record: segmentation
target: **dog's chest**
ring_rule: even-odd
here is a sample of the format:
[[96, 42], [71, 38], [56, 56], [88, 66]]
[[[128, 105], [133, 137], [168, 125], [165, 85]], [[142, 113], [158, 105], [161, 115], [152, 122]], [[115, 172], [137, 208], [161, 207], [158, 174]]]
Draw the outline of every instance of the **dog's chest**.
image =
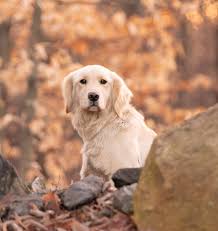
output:
[[106, 175], [110, 175], [114, 170], [114, 169], [119, 168], [119, 164], [122, 160], [123, 156], [122, 158], [121, 152], [125, 152], [125, 133], [126, 133], [128, 129], [128, 125], [129, 124], [120, 122], [122, 123], [112, 125], [106, 129], [102, 129], [102, 131], [92, 140], [84, 143], [83, 150], [82, 149], [83, 155], [85, 155], [86, 156], [88, 160], [88, 164], [97, 171], [101, 171], [102, 172]]

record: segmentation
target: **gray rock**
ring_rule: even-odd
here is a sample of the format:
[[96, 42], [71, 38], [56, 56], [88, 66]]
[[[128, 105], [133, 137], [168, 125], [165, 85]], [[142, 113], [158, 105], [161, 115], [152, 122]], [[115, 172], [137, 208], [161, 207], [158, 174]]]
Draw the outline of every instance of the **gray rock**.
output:
[[44, 205], [43, 201], [40, 195], [35, 194], [31, 194], [25, 197], [19, 197], [15, 199], [10, 203], [9, 208], [9, 213], [11, 214], [15, 213], [21, 216], [29, 214], [29, 210], [31, 209], [33, 204], [37, 206], [39, 209], [43, 209]]
[[66, 190], [60, 194], [60, 199], [61, 197], [62, 204], [66, 209], [71, 210], [78, 208], [78, 207], [91, 202], [101, 193], [103, 185], [104, 182], [102, 178], [96, 176], [90, 175], [82, 180], [74, 183]]
[[1, 200], [0, 217], [4, 217], [4, 218], [16, 213], [17, 214], [21, 216], [26, 215], [28, 215], [31, 208], [32, 209], [33, 204], [37, 206], [39, 209], [43, 209], [44, 205], [43, 200], [42, 200], [40, 195], [36, 194], [32, 194], [24, 196], [17, 196], [13, 194], [13, 195], [10, 194]]
[[8, 193], [14, 193], [17, 195], [22, 195], [26, 193], [27, 191], [27, 190], [26, 186], [22, 183], [20, 178], [19, 178], [15, 169], [9, 161], [7, 161], [0, 153], [0, 199]]
[[125, 185], [130, 185], [134, 183], [137, 183], [141, 172], [142, 168], [123, 168], [118, 170], [113, 174], [112, 179], [114, 183], [117, 188], [121, 187]]
[[115, 214], [113, 210], [112, 209], [108, 207], [104, 207], [98, 214], [99, 217], [109, 217], [109, 218], [113, 216]]
[[216, 105], [205, 112], [198, 115], [178, 126], [167, 131], [156, 138], [152, 146], [141, 175], [135, 195], [134, 200], [134, 218], [138, 227], [142, 231], [152, 230], [159, 231], [167, 231], [171, 230], [176, 231], [218, 231], [218, 185], [218, 105]]
[[136, 188], [137, 184], [137, 183], [130, 185], [122, 187], [122, 188], [114, 192], [113, 199], [113, 204], [114, 208], [115, 208], [124, 213], [128, 214], [132, 214], [133, 212], [133, 194]]

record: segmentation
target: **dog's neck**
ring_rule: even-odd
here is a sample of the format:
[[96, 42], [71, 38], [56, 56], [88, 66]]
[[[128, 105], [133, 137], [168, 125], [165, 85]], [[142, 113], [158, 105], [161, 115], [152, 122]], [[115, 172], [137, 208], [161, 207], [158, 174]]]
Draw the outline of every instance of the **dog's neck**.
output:
[[98, 112], [78, 111], [72, 116], [72, 121], [73, 125], [82, 139], [84, 143], [85, 142], [93, 140], [101, 131], [103, 129], [107, 126], [118, 117], [116, 113], [113, 111], [109, 112], [109, 111]]

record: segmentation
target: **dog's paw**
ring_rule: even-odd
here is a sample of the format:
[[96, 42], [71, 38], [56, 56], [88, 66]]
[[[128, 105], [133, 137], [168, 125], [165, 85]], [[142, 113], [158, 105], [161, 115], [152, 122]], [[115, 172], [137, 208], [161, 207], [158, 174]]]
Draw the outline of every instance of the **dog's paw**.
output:
[[103, 186], [102, 192], [103, 192], [107, 191], [112, 192], [116, 190], [116, 186], [115, 188], [114, 183], [112, 180], [108, 180], [110, 181], [106, 181]]
[[85, 178], [85, 173], [84, 169], [81, 169], [80, 174], [80, 178], [81, 180]]

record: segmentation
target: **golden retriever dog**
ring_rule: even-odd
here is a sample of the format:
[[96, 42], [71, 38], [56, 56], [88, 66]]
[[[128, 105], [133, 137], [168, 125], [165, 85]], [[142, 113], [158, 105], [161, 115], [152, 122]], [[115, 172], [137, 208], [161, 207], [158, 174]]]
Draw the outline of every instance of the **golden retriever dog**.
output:
[[124, 82], [122, 78], [115, 73], [104, 67], [99, 65], [88, 65], [67, 75], [64, 79], [62, 89], [67, 114], [71, 112], [72, 123], [74, 127], [83, 140], [84, 144], [82, 150], [82, 167], [80, 173], [81, 179], [90, 174], [102, 176], [106, 179], [110, 179], [113, 173], [120, 168], [126, 168], [139, 167], [143, 166], [146, 158], [156, 134], [154, 131], [145, 125], [143, 116], [130, 104], [132, 93]]

